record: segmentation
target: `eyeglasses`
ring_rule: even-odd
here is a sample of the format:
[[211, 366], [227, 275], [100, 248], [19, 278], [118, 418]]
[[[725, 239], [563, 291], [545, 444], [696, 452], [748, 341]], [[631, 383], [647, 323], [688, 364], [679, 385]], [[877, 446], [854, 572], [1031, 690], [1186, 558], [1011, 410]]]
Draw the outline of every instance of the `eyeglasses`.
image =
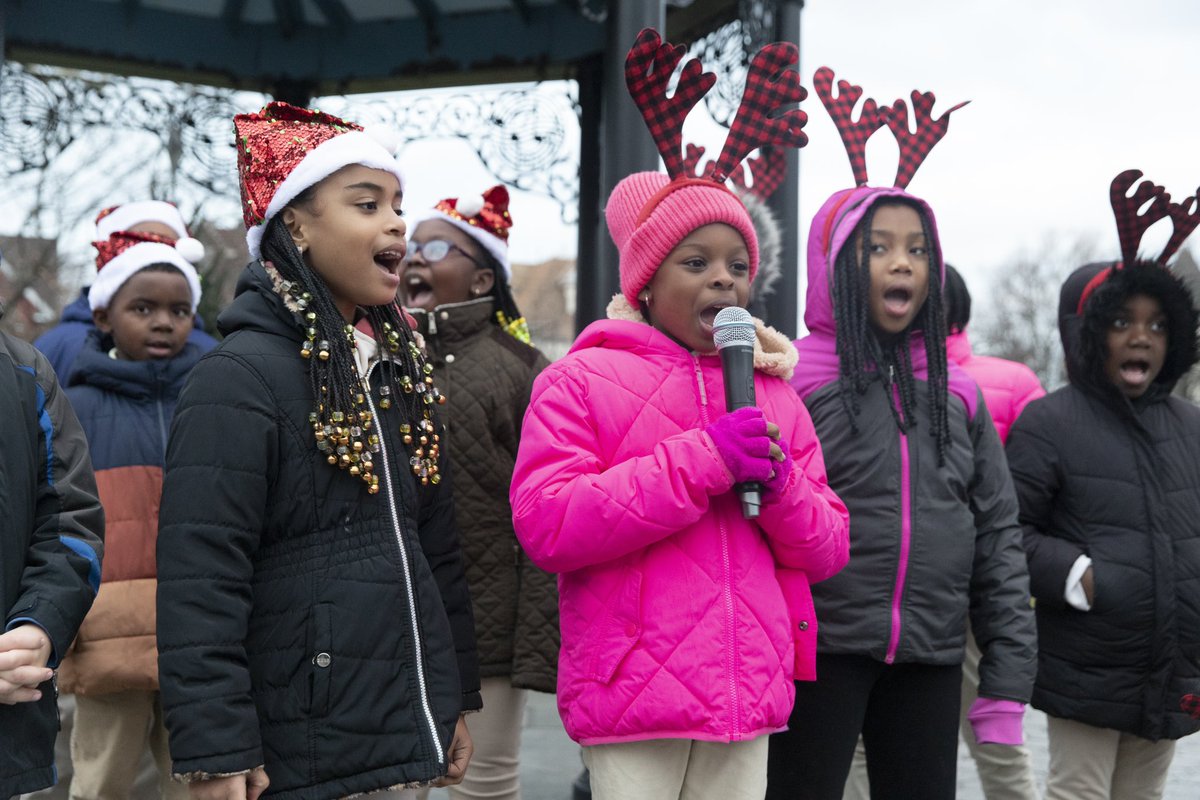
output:
[[408, 242], [407, 257], [410, 261], [415, 254], [422, 254], [426, 262], [432, 264], [440, 261], [447, 257], [452, 250], [460, 253], [467, 258], [479, 268], [485, 268], [480, 262], [464, 249], [453, 243], [442, 239], [433, 239], [423, 242], [412, 241]]

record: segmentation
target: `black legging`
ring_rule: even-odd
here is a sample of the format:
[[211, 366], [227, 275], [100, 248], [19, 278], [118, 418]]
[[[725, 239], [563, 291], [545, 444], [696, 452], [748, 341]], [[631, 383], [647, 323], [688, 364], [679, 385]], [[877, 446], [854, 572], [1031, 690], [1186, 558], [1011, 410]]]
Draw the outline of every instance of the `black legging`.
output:
[[817, 655], [818, 682], [797, 682], [796, 703], [789, 720], [789, 730], [770, 737], [767, 800], [841, 800], [859, 734], [866, 749], [872, 800], [955, 800], [961, 667], [914, 664], [886, 664], [864, 656]]

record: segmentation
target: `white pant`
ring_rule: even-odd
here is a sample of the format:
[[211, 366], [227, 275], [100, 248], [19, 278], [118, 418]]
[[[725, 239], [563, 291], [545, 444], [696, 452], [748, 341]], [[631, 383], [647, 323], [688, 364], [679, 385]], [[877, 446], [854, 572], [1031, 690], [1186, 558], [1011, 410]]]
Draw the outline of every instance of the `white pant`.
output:
[[1160, 800], [1164, 792], [1167, 775], [1175, 750], [1175, 740], [1163, 740], [1155, 742], [1115, 730], [1096, 727], [1074, 721], [1048, 716], [1049, 764], [1045, 800]]
[[[512, 687], [510, 677], [482, 678], [481, 691], [483, 707], [480, 712], [467, 715], [466, 722], [474, 747], [474, 751], [462, 784], [446, 788], [451, 800], [520, 800], [519, 757], [527, 690]], [[417, 794], [417, 800], [426, 800], [430, 791], [426, 788]]]
[[761, 736], [753, 740], [728, 743], [699, 741], [686, 739], [665, 739], [587, 746], [583, 747], [583, 759], [589, 770], [593, 800], [762, 800], [766, 795], [768, 736]]

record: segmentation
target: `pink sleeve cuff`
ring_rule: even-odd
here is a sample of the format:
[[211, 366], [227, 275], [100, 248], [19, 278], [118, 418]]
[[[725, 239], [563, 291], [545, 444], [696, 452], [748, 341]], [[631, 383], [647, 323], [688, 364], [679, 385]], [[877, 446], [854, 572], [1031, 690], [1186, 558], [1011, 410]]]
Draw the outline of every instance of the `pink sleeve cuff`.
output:
[[1026, 705], [1013, 701], [979, 697], [972, 705], [967, 715], [977, 742], [983, 744], [1023, 745], [1023, 729], [1022, 722]]

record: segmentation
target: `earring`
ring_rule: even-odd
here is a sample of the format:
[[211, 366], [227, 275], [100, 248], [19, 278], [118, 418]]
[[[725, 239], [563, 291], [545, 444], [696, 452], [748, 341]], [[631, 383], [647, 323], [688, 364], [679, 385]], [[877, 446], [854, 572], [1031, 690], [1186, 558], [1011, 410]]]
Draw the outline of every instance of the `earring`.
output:
[[472, 291], [472, 295], [475, 296], [479, 296], [480, 294], [480, 289], [478, 288], [473, 288]]
[[649, 305], [651, 301], [651, 295], [648, 290], [641, 295], [640, 300], [647, 305]]

